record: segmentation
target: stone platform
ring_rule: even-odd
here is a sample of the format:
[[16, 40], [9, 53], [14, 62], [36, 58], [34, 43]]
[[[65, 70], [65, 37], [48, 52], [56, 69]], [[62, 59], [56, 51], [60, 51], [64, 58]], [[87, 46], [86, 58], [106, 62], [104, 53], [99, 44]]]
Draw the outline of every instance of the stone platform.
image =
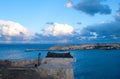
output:
[[66, 58], [64, 57], [58, 57], [60, 58], [54, 57], [55, 58], [51, 57], [47, 57], [43, 59], [40, 59], [40, 65], [36, 65], [38, 64], [38, 60], [37, 59], [31, 60], [23, 60], [13, 61], [15, 62], [11, 61], [0, 61], [0, 79], [74, 79], [74, 75], [72, 67], [71, 62], [75, 62], [76, 61], [75, 58], [71, 57]]

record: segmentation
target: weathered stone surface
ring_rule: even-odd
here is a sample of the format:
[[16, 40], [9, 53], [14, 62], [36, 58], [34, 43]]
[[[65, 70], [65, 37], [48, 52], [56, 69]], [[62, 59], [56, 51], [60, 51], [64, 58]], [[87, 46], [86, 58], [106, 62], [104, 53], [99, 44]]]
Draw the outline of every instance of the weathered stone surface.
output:
[[[24, 60], [12, 61], [11, 66], [14, 67], [20, 67], [33, 65], [38, 64], [38, 60], [36, 59], [33, 59], [29, 60]], [[40, 61], [41, 61], [41, 60], [40, 59]]]
[[73, 58], [46, 58], [41, 61], [41, 64], [38, 68], [40, 69], [37, 69], [40, 73], [44, 75], [45, 72], [48, 76], [49, 75], [53, 77], [53, 79], [74, 79], [73, 71], [72, 67], [73, 66], [69, 63], [77, 61]]
[[[9, 63], [12, 65], [8, 67], [4, 67], [0, 68], [0, 79], [74, 79], [73, 71], [72, 66], [70, 63], [70, 62], [74, 62], [76, 60], [73, 58], [46, 58], [41, 61], [41, 65], [36, 67], [33, 65], [38, 62], [36, 61], [38, 60], [24, 60], [18, 61], [14, 62], [16, 61]], [[3, 61], [1, 61], [3, 65], [4, 63], [5, 65], [7, 64]]]
[[53, 78], [51, 79], [74, 79], [72, 66], [70, 65], [65, 65], [57, 64], [53, 64], [47, 63], [49, 64], [42, 64], [42, 65], [38, 67], [39, 68], [35, 70], [39, 73], [41, 74], [39, 75], [42, 75], [44, 77], [49, 76]]
[[75, 62], [77, 60], [74, 58], [46, 58], [44, 59], [40, 62], [44, 64], [45, 63], [50, 63], [63, 64], [70, 64], [71, 62]]

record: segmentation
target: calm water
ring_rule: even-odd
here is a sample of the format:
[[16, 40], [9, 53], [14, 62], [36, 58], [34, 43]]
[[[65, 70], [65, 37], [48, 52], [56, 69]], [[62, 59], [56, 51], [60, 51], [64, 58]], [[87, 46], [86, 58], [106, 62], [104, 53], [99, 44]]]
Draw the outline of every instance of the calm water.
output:
[[[74, 63], [72, 63], [73, 65], [75, 79], [120, 79], [120, 50], [77, 50], [75, 51], [70, 51], [73, 56], [76, 57], [77, 61]], [[23, 51], [27, 48], [48, 48], [54, 45], [43, 44], [45, 45], [33, 44], [16, 45], [7, 45], [1, 44], [0, 47], [0, 59], [30, 59], [37, 58], [37, 56], [38, 52], [33, 52], [27, 53]], [[44, 58], [46, 56], [47, 52], [48, 51], [40, 51], [41, 53], [41, 57]]]

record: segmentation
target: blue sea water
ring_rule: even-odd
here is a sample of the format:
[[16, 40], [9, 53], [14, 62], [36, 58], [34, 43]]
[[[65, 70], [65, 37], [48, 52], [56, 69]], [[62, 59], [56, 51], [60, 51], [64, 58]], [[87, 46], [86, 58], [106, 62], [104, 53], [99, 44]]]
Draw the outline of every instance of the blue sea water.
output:
[[[120, 50], [77, 50], [73, 51], [70, 51], [72, 55], [76, 58], [77, 61], [73, 63], [72, 62], [74, 73], [74, 75], [75, 79], [120, 79]], [[11, 60], [16, 59], [32, 59], [37, 58], [37, 56], [38, 52], [41, 52], [41, 58], [44, 58], [46, 55], [48, 51], [43, 51], [29, 52], [25, 52], [24, 50], [28, 48], [34, 49], [35, 48], [48, 48], [54, 45], [52, 44], [16, 44], [18, 45], [14, 44], [0, 44], [0, 60], [11, 59]]]

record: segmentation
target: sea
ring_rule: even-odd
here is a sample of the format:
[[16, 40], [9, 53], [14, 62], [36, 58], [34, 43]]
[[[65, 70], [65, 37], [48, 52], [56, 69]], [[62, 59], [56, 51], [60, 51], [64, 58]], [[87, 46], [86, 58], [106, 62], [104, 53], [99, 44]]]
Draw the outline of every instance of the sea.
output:
[[[70, 51], [59, 51], [62, 52], [69, 52], [76, 58], [76, 62], [73, 62], [71, 63], [73, 67], [74, 75], [74, 79], [120, 79], [120, 50], [72, 50]], [[46, 55], [48, 51], [37, 51], [29, 52], [25, 52], [26, 49], [29, 49], [48, 48], [52, 46], [55, 46], [55, 44], [0, 44], [0, 60], [18, 60], [33, 59], [37, 58], [39, 52], [40, 54], [41, 52], [41, 58], [45, 58]]]

